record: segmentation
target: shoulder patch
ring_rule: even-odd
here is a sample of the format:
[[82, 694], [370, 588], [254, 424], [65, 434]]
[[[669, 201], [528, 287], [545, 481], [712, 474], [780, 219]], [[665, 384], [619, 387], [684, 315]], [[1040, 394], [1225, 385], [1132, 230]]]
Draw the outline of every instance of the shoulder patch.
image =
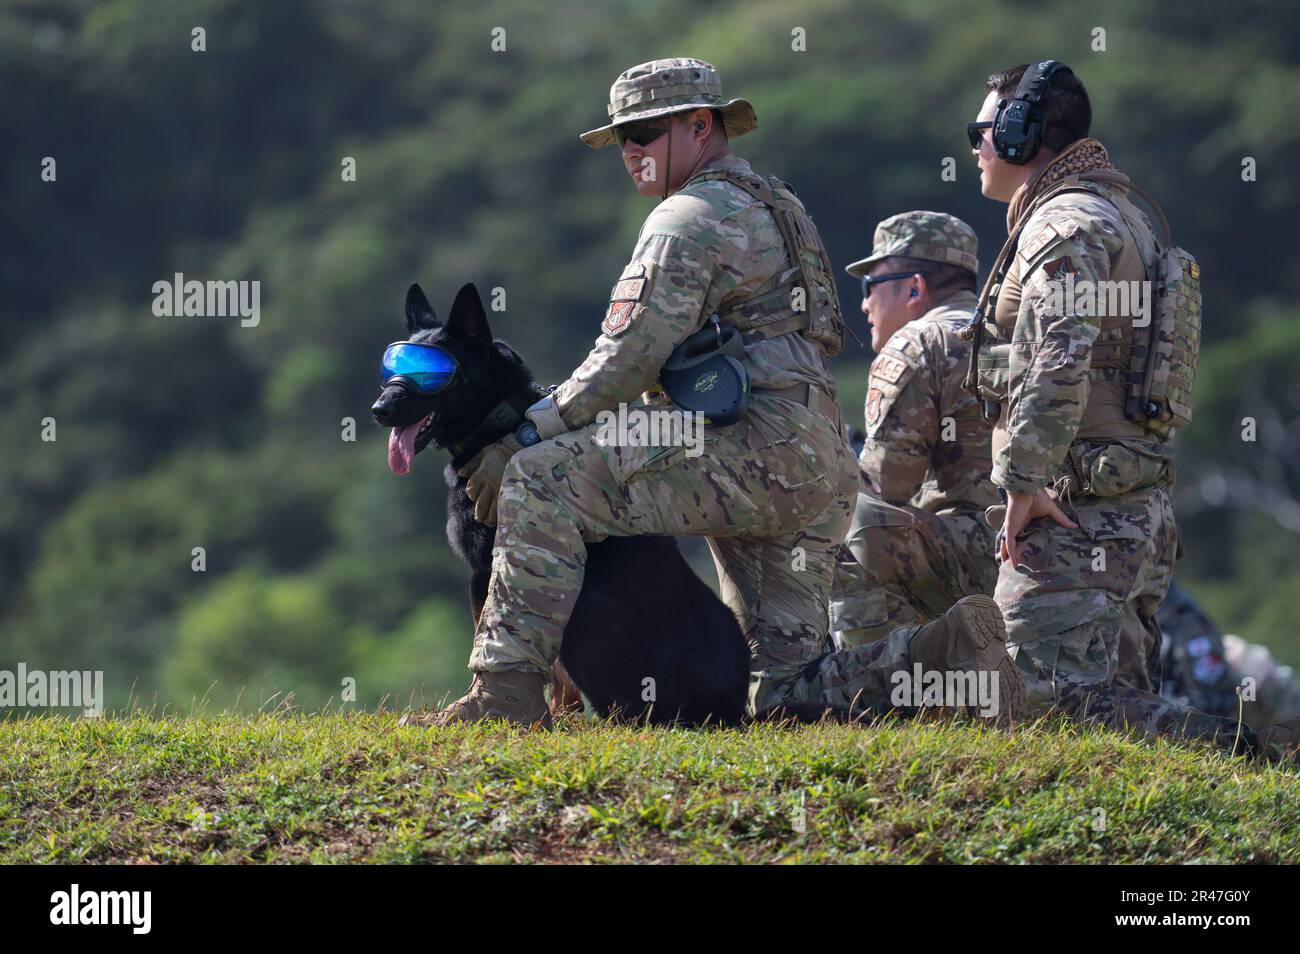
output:
[[610, 303], [601, 326], [603, 332], [609, 336], [616, 336], [630, 326], [633, 312], [636, 303], [631, 301], [617, 301]]
[[1050, 281], [1064, 281], [1067, 275], [1078, 275], [1078, 269], [1071, 260], [1069, 255], [1064, 255], [1046, 263], [1042, 267], [1045, 274]]
[[865, 419], [868, 430], [873, 430], [880, 419], [881, 415], [881, 404], [882, 394], [879, 389], [872, 387], [868, 392], [865, 409]]
[[609, 336], [615, 336], [626, 330], [631, 324], [638, 305], [645, 294], [648, 283], [649, 270], [646, 263], [632, 263], [627, 266], [611, 291], [607, 311], [601, 326], [604, 333]]
[[1041, 225], [1027, 241], [1022, 243], [1018, 255], [1027, 262], [1031, 261], [1041, 252], [1054, 243], [1065, 237], [1055, 223], [1047, 222]]
[[898, 384], [901, 378], [911, 369], [911, 365], [900, 356], [883, 351], [875, 360], [871, 367], [871, 375], [891, 384]]
[[643, 293], [646, 279], [643, 277], [620, 279], [611, 292], [610, 301], [639, 301]]

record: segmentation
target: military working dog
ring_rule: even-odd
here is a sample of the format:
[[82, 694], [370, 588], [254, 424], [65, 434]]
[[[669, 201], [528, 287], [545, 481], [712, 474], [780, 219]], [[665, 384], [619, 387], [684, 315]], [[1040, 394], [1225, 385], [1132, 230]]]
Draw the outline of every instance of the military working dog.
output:
[[[691, 569], [671, 537], [634, 536], [589, 543], [583, 586], [565, 631], [558, 662], [601, 715], [659, 723], [734, 725], [742, 720], [747, 699], [750, 652], [735, 615]], [[496, 528], [478, 522], [458, 469], [485, 447], [517, 429], [527, 408], [547, 392], [538, 386], [520, 356], [505, 342], [494, 338], [477, 289], [469, 283], [459, 290], [446, 321], [438, 318], [418, 284], [410, 286], [404, 303], [408, 341], [428, 350], [439, 370], [421, 383], [396, 377], [387, 382], [371, 410], [376, 423], [391, 429], [387, 453], [391, 470], [400, 476], [410, 472], [415, 456], [432, 444], [453, 454], [443, 473], [448, 486], [447, 535], [451, 547], [470, 567], [470, 607], [476, 623], [487, 598]], [[551, 703], [564, 698], [562, 674]]]

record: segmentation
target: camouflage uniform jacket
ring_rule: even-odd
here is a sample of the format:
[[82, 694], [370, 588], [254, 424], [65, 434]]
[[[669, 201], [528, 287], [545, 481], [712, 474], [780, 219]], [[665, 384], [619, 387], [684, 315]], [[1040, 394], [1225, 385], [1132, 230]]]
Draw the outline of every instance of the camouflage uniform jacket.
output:
[[[678, 191], [659, 204], [645, 221], [631, 259], [611, 291], [609, 306], [594, 349], [552, 396], [566, 426], [572, 430], [592, 422], [599, 412], [633, 400], [656, 385], [662, 366], [675, 346], [703, 326], [720, 307], [743, 301], [787, 268], [787, 252], [771, 210], [747, 192], [723, 179], [699, 179], [705, 173], [726, 169], [747, 176], [755, 175], [746, 160], [728, 155], [704, 167]], [[836, 389], [821, 346], [797, 333], [746, 343], [745, 360], [752, 387], [778, 389], [801, 383], [811, 384], [833, 397]]]
[[866, 439], [858, 462], [877, 496], [891, 504], [908, 504], [936, 514], [979, 514], [1000, 500], [990, 480], [992, 425], [982, 418], [977, 400], [962, 388], [969, 360], [970, 344], [959, 337], [977, 303], [973, 292], [960, 292], [894, 333], [872, 364], [865, 414]]
[[1155, 238], [1145, 216], [1126, 199], [1126, 189], [1100, 184], [1099, 193], [1067, 191], [1053, 197], [1034, 210], [1019, 237], [1012, 264], [997, 299], [995, 314], [999, 340], [1009, 342], [1006, 396], [993, 441], [993, 482], [1008, 492], [1034, 493], [1044, 489], [1066, 470], [1067, 454], [1076, 442], [1131, 445], [1141, 459], [1161, 456], [1157, 441], [1142, 426], [1123, 417], [1133, 319], [1124, 315], [1098, 316], [1087, 313], [1091, 308], [1070, 307], [1060, 288], [1071, 278], [1075, 288], [1103, 281], [1146, 281], [1145, 261], [1154, 260]]

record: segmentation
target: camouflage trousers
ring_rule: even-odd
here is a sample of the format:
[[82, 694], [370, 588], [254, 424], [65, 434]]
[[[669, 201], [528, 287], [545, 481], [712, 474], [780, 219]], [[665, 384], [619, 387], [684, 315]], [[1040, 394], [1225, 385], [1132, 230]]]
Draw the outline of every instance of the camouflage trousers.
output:
[[962, 597], [978, 594], [992, 595], [997, 577], [993, 532], [981, 514], [938, 515], [912, 506], [894, 506], [868, 493], [859, 492], [853, 521], [845, 545], [837, 555], [831, 598], [831, 633], [837, 649], [863, 645], [882, 638], [897, 627], [927, 622], [938, 617]]
[[[1060, 502], [1063, 509], [1080, 527], [1067, 530], [1045, 517], [1033, 520], [1021, 534], [1019, 564], [1000, 563], [995, 596], [1006, 621], [1011, 651], [1024, 674], [1032, 708], [1038, 715], [1055, 710], [1083, 722], [1145, 734], [1204, 740], [1231, 749], [1238, 734], [1238, 721], [1202, 713], [1159, 696], [1160, 628], [1154, 616], [1169, 586], [1177, 549], [1177, 532], [1168, 491], [1158, 485], [1107, 498], [1081, 494]], [[1239, 729], [1247, 747], [1253, 744], [1253, 733], [1244, 726]]]
[[759, 712], [776, 704], [826, 651], [829, 592], [835, 555], [849, 526], [859, 469], [841, 426], [794, 402], [756, 394], [745, 417], [731, 427], [705, 427], [702, 454], [690, 457], [684, 447], [606, 446], [597, 441], [594, 424], [520, 450], [506, 466], [498, 501], [498, 525], [491, 578], [469, 665], [472, 670], [547, 669], [558, 654], [564, 630], [582, 584], [587, 544], [615, 535], [706, 535], [719, 572], [723, 599], [737, 616], [752, 651], [750, 708]]

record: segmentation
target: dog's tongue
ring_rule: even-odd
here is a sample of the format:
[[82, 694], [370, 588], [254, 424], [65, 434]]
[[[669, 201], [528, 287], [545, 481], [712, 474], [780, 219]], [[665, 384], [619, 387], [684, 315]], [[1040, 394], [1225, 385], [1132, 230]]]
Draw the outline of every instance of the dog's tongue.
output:
[[391, 429], [388, 450], [388, 463], [393, 473], [399, 476], [406, 475], [411, 470], [412, 462], [415, 453], [414, 446], [419, 424], [402, 427], [395, 427]]

